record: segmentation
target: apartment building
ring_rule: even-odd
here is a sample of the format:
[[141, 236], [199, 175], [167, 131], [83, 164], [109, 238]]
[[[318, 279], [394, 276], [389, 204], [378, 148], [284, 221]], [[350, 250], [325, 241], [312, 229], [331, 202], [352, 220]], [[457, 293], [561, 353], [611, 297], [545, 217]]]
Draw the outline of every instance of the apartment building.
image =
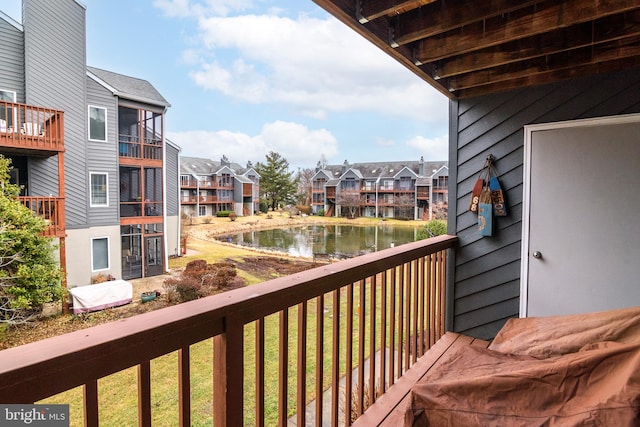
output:
[[319, 162], [312, 180], [312, 213], [317, 214], [324, 212], [325, 216], [343, 216], [352, 217], [356, 216], [426, 220], [432, 219], [446, 212], [448, 192], [448, 161], [435, 161], [427, 162], [422, 158], [418, 161], [359, 163], [350, 164], [346, 161], [341, 165], [323, 165]]
[[245, 167], [229, 161], [224, 154], [219, 162], [204, 158], [181, 156], [180, 161], [180, 201], [183, 214], [196, 217], [213, 216], [222, 211], [233, 211], [239, 216], [249, 216], [259, 211], [259, 182], [260, 177], [249, 161]]
[[167, 270], [168, 256], [179, 251], [178, 159], [180, 148], [164, 139], [165, 115], [170, 105], [150, 83], [144, 80], [86, 66], [85, 6], [74, 0], [41, 1], [23, 0], [23, 18], [20, 24], [0, 10], [0, 153], [13, 160], [12, 181], [22, 186], [21, 201], [36, 214], [44, 217], [50, 223], [46, 234], [55, 238], [59, 245], [60, 263], [66, 274], [67, 287], [87, 285], [95, 275], [102, 273], [125, 279], [137, 278], [161, 274]]

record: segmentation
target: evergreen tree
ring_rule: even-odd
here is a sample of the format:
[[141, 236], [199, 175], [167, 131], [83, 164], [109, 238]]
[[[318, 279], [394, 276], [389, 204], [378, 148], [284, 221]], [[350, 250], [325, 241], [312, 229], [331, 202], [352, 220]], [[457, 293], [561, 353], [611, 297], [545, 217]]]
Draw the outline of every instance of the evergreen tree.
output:
[[62, 274], [54, 255], [55, 248], [50, 239], [42, 236], [47, 223], [41, 218], [36, 216], [18, 200], [19, 186], [10, 183], [10, 160], [0, 155], [0, 323], [8, 323], [12, 324], [23, 323], [41, 314], [42, 304], [61, 300], [65, 293], [60, 283]]
[[294, 172], [289, 172], [289, 162], [277, 152], [270, 151], [266, 156], [266, 163], [257, 163], [256, 170], [260, 176], [260, 190], [262, 197], [274, 211], [278, 208], [280, 204], [295, 203], [295, 199], [297, 190], [297, 179], [293, 178]]

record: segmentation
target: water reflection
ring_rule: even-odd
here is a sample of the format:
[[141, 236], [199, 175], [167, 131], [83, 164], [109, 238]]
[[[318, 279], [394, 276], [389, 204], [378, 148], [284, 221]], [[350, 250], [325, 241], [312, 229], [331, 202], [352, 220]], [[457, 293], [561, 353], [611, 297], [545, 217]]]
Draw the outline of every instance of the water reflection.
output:
[[339, 258], [351, 257], [388, 248], [415, 241], [417, 237], [418, 228], [406, 226], [396, 226], [383, 224], [376, 226], [341, 225], [314, 225], [253, 231], [222, 236], [218, 239], [240, 245], [253, 247], [266, 250], [273, 250], [287, 253], [294, 256], [312, 257], [319, 255], [328, 255]]

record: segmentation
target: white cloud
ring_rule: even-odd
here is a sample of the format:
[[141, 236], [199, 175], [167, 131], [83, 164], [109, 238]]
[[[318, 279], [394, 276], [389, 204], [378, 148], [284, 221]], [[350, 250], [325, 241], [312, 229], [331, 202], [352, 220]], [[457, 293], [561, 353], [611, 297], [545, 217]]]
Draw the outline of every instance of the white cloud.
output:
[[224, 154], [231, 160], [244, 165], [245, 161], [264, 162], [266, 154], [270, 151], [276, 151], [289, 162], [291, 171], [299, 167], [305, 168], [315, 164], [322, 156], [331, 157], [338, 153], [338, 145], [336, 139], [329, 131], [323, 129], [311, 130], [301, 124], [279, 121], [264, 125], [259, 135], [251, 136], [244, 133], [225, 131], [202, 131], [168, 132], [168, 138], [182, 147], [182, 154], [186, 156], [202, 157], [217, 160]]
[[448, 159], [448, 137], [444, 136], [433, 138], [426, 138], [421, 136], [417, 136], [407, 141], [406, 145], [417, 150], [425, 159], [436, 160], [444, 160]]
[[163, 11], [164, 14], [169, 17], [188, 17], [193, 16], [212, 15], [225, 16], [234, 11], [242, 11], [252, 7], [252, 0], [206, 0], [203, 2], [188, 0], [154, 0], [154, 6]]
[[[195, 66], [190, 75], [194, 82], [205, 89], [220, 92], [228, 97], [256, 104], [279, 103], [290, 105], [302, 114], [312, 117], [326, 117], [328, 112], [376, 112], [387, 116], [417, 119], [427, 122], [447, 122], [447, 110], [441, 107], [445, 101], [444, 97], [376, 47], [333, 18], [319, 19], [302, 15], [294, 19], [270, 14], [229, 16], [205, 14], [199, 18], [195, 39], [199, 40], [200, 50], [190, 50], [188, 57]], [[186, 0], [174, 0], [174, 4], [186, 3]], [[199, 60], [195, 61], [194, 52], [201, 54]]]

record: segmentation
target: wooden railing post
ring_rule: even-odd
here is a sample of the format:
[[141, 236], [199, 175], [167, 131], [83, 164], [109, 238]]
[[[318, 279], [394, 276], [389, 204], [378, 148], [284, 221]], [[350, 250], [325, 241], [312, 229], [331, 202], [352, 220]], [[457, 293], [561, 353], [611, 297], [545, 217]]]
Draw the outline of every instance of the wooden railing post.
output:
[[243, 425], [243, 398], [244, 364], [243, 360], [244, 348], [244, 325], [241, 319], [226, 317], [225, 322], [225, 332], [213, 338], [213, 427], [239, 427]]

